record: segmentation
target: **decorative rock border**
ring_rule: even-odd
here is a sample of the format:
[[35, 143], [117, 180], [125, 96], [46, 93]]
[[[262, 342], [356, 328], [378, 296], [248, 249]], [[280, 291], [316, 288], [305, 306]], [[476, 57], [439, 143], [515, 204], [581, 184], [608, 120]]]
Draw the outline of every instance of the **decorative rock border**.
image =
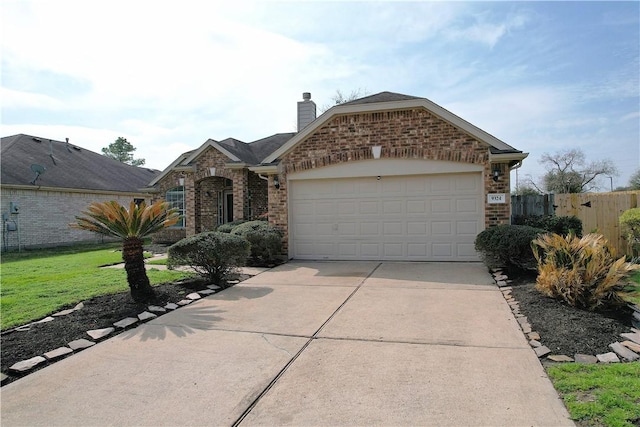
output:
[[[573, 358], [566, 355], [558, 355], [552, 354], [551, 350], [542, 344], [540, 334], [533, 330], [526, 317], [520, 311], [519, 304], [511, 294], [512, 289], [509, 285], [510, 281], [506, 275], [500, 270], [492, 270], [491, 272], [496, 283], [518, 322], [530, 345], [536, 354], [540, 359], [545, 358], [555, 362], [573, 362], [586, 364], [603, 363], [612, 363], [629, 362], [640, 360], [640, 330], [631, 327], [632, 332], [619, 334], [626, 341], [612, 343], [608, 347], [613, 351], [602, 354], [593, 355], [579, 354], [575, 354]], [[640, 308], [631, 304], [630, 306], [634, 311], [634, 319], [640, 320]]]
[[[123, 319], [106, 328], [90, 330], [86, 332], [92, 340], [84, 339], [80, 339], [69, 342], [66, 346], [60, 347], [45, 353], [41, 356], [36, 356], [29, 359], [17, 362], [9, 368], [9, 372], [20, 375], [24, 375], [30, 372], [31, 370], [45, 362], [54, 362], [89, 347], [93, 346], [97, 342], [110, 336], [117, 330], [120, 332], [134, 325], [138, 325], [141, 322], [145, 322], [189, 304], [203, 297], [211, 295], [222, 289], [218, 286], [214, 285], [208, 285], [207, 289], [188, 294], [184, 299], [176, 303], [168, 303], [163, 307], [151, 305], [147, 307], [147, 310], [137, 315], [137, 319], [132, 317]], [[80, 303], [72, 309], [63, 310], [59, 312], [38, 321], [12, 329], [16, 333], [28, 331], [33, 324], [55, 321], [56, 318], [67, 315], [84, 308], [84, 304]], [[4, 373], [0, 374], [0, 382], [3, 383], [10, 377]]]

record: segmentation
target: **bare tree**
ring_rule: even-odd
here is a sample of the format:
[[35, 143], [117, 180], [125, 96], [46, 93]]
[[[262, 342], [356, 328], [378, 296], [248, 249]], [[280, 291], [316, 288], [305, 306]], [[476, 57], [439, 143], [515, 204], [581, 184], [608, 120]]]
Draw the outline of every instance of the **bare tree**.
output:
[[323, 113], [332, 107], [338, 105], [355, 100], [368, 95], [370, 93], [365, 89], [358, 88], [351, 91], [349, 95], [343, 94], [341, 90], [337, 89], [336, 92], [330, 99], [334, 104], [326, 104], [321, 107], [320, 113]]
[[541, 185], [537, 185], [532, 179], [529, 183], [534, 186], [539, 192], [570, 193], [579, 193], [593, 190], [599, 187], [599, 178], [607, 176], [617, 176], [618, 172], [613, 162], [608, 159], [603, 159], [587, 163], [584, 153], [581, 149], [560, 150], [553, 154], [545, 153], [541, 156], [540, 163], [545, 165], [546, 172], [542, 179]]
[[635, 173], [631, 175], [629, 182], [629, 189], [632, 190], [640, 190], [640, 169], [638, 169]]

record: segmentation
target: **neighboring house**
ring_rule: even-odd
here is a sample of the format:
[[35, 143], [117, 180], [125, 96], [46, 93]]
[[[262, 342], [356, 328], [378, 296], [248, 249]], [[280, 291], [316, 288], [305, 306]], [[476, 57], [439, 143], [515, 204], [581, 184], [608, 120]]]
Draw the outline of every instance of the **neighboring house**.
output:
[[127, 205], [133, 200], [150, 201], [150, 195], [139, 190], [157, 175], [159, 171], [131, 166], [66, 142], [20, 134], [1, 138], [0, 209], [2, 216], [2, 250], [21, 248], [53, 246], [81, 242], [101, 241], [102, 237], [88, 231], [73, 229], [68, 226], [93, 202], [102, 202], [114, 200]]
[[307, 92], [298, 104], [298, 133], [274, 135], [248, 144], [231, 138], [220, 142], [209, 140], [196, 150], [183, 154], [150, 183], [156, 199], [164, 199], [181, 208], [186, 221], [175, 229], [173, 238], [213, 229], [218, 224], [239, 219], [254, 219], [268, 212], [268, 221], [285, 232], [284, 243], [289, 258], [341, 260], [392, 260], [465, 261], [477, 260], [474, 244], [475, 235], [487, 227], [510, 222], [510, 170], [520, 166], [527, 153], [519, 151], [425, 98], [383, 92], [333, 107], [316, 119], [315, 105]]

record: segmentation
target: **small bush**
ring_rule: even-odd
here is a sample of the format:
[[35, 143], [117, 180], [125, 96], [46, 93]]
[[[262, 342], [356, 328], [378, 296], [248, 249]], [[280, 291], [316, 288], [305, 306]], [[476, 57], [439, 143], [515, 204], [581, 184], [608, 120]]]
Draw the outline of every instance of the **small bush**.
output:
[[238, 267], [244, 265], [246, 260], [250, 253], [250, 245], [248, 241], [239, 236], [217, 232], [205, 232], [183, 239], [168, 248], [168, 266], [172, 267], [180, 265], [186, 265], [191, 267], [199, 274], [217, 284], [224, 285], [226, 279], [236, 271]]
[[235, 227], [231, 233], [233, 235], [241, 236], [249, 242], [251, 246], [251, 253], [250, 258], [253, 265], [269, 265], [280, 261], [280, 257], [282, 253], [282, 242], [283, 234], [280, 230], [264, 221], [260, 220], [256, 220], [243, 223]]
[[625, 237], [629, 245], [631, 246], [634, 256], [640, 256], [640, 208], [634, 208], [626, 211], [619, 217], [619, 222]]
[[561, 235], [567, 235], [572, 233], [581, 238], [583, 229], [582, 222], [577, 216], [557, 216], [541, 215], [539, 216], [523, 216], [514, 218], [514, 224], [531, 226], [531, 227], [543, 229], [549, 232]]
[[609, 308], [626, 304], [623, 298], [624, 288], [628, 285], [621, 281], [640, 266], [625, 262], [625, 257], [616, 258], [615, 249], [601, 234], [588, 234], [581, 238], [571, 235], [546, 234], [535, 239], [532, 244], [538, 265], [538, 275], [535, 288], [549, 297], [562, 300], [575, 307], [590, 310], [601, 308]]
[[523, 225], [502, 225], [493, 227], [487, 229], [478, 234], [475, 241], [475, 249], [480, 252], [485, 263], [490, 267], [516, 267], [522, 269], [535, 269], [537, 264], [531, 247], [531, 243], [538, 235], [546, 233], [546, 230]]
[[231, 233], [233, 229], [237, 226], [246, 222], [249, 222], [246, 220], [238, 220], [223, 224], [222, 224], [217, 227], [215, 231], [221, 232], [224, 233]]

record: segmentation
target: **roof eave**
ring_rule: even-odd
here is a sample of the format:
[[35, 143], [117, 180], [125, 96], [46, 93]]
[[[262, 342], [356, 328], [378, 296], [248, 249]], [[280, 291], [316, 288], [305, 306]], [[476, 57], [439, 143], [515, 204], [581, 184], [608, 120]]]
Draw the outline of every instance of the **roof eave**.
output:
[[278, 169], [278, 165], [276, 164], [272, 164], [268, 165], [261, 165], [249, 167], [249, 170], [255, 173], [260, 174], [268, 175], [277, 174], [279, 170]]

